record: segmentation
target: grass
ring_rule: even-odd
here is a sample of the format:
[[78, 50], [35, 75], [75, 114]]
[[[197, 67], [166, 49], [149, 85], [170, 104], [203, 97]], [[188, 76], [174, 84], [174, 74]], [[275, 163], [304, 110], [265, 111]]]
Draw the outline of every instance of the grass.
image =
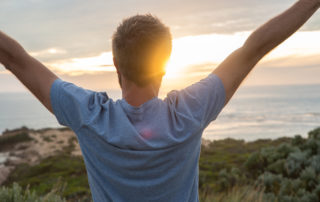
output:
[[59, 183], [59, 179], [65, 183], [65, 187], [62, 193], [62, 197], [64, 197], [71, 201], [90, 197], [90, 191], [88, 183], [87, 176], [84, 163], [82, 157], [74, 157], [66, 155], [59, 155], [44, 159], [38, 165], [32, 166], [25, 164], [18, 166], [9, 177], [5, 183], [5, 185], [10, 186], [15, 182], [24, 188], [30, 186], [30, 191], [36, 191], [39, 195], [44, 195], [52, 190], [55, 184]]
[[17, 183], [15, 183], [10, 187], [0, 187], [0, 198], [1, 202], [65, 202], [65, 200], [59, 196], [59, 192], [58, 191], [53, 189], [52, 191], [43, 196], [38, 196], [36, 192], [32, 191], [30, 191], [28, 187], [26, 189], [22, 189]]
[[266, 201], [262, 198], [264, 198], [264, 194], [262, 189], [255, 188], [252, 186], [247, 186], [237, 187], [238, 186], [234, 187], [230, 190], [226, 192], [208, 195], [204, 196], [204, 194], [200, 195], [200, 202], [261, 202]]

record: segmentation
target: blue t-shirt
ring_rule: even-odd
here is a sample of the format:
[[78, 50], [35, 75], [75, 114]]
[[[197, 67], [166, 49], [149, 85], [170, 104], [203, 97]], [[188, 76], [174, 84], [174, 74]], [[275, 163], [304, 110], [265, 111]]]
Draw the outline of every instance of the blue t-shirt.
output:
[[133, 201], [142, 202], [193, 202], [198, 201], [198, 163], [201, 145], [201, 138], [203, 131], [210, 122], [215, 120], [225, 103], [225, 91], [221, 81], [215, 74], [210, 74], [208, 77], [180, 91], [171, 91], [163, 101], [156, 97], [137, 107], [132, 106], [123, 99], [114, 101], [105, 93], [86, 90], [75, 85], [58, 79], [54, 82], [51, 88], [51, 102], [53, 110], [60, 124], [68, 126], [76, 133], [83, 155], [87, 171], [90, 188], [94, 202], [104, 202], [108, 201], [123, 202]]

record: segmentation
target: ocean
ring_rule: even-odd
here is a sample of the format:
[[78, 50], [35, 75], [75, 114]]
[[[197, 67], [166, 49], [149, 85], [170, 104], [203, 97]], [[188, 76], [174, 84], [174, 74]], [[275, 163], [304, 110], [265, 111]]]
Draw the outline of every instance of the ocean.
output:
[[[242, 86], [229, 103], [223, 110], [216, 121], [212, 122], [204, 132], [203, 138], [212, 140], [228, 138], [243, 139], [247, 141], [269, 138], [274, 139], [280, 137], [287, 136], [291, 137], [297, 134], [299, 134], [305, 137], [310, 130], [320, 127], [320, 85], [291, 85], [289, 86]], [[0, 93], [0, 133], [7, 129], [13, 129], [25, 126], [29, 128], [38, 129], [48, 127], [60, 127], [54, 116], [49, 113], [30, 93]], [[120, 91], [114, 91], [109, 93], [109, 97], [116, 98], [120, 97]]]

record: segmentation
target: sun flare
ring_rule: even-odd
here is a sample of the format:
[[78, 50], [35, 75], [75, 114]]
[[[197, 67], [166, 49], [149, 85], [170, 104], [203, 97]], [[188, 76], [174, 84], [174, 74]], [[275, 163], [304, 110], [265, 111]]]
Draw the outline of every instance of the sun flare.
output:
[[185, 74], [188, 69], [192, 68], [192, 66], [211, 63], [214, 64], [220, 63], [231, 51], [242, 45], [243, 44], [245, 37], [250, 33], [245, 32], [232, 35], [225, 35], [215, 34], [195, 36], [190, 36], [177, 39], [173, 40], [173, 48], [171, 57], [167, 64], [166, 69], [166, 78], [174, 78], [178, 77], [182, 74]]

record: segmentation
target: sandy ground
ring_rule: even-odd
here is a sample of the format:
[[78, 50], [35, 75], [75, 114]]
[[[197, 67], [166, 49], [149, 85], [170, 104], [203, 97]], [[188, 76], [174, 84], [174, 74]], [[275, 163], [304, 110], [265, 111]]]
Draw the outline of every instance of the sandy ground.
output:
[[7, 153], [7, 159], [0, 166], [0, 185], [4, 182], [10, 173], [16, 165], [23, 163], [27, 163], [33, 165], [37, 163], [42, 159], [56, 154], [63, 151], [73, 143], [74, 147], [71, 154], [77, 156], [82, 156], [81, 151], [74, 132], [68, 129], [52, 129], [34, 130], [23, 129], [19, 130], [9, 131], [2, 135], [14, 135], [23, 132], [27, 132], [33, 140], [27, 142], [19, 143], [15, 145], [7, 151], [1, 153]]

